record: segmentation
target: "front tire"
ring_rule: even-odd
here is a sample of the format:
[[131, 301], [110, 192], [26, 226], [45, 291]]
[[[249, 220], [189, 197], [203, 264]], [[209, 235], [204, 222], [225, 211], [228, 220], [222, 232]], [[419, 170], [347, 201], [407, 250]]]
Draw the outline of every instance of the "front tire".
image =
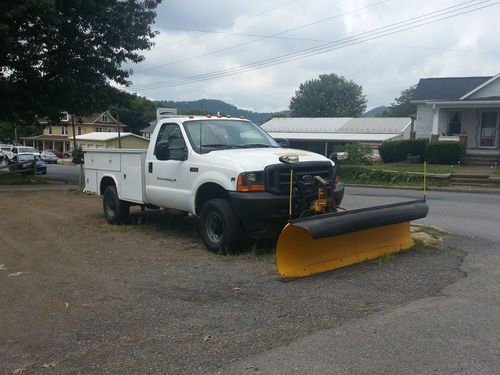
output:
[[119, 199], [115, 186], [108, 186], [105, 190], [103, 198], [103, 208], [104, 214], [108, 223], [115, 225], [123, 224], [127, 222], [129, 215], [129, 204]]
[[245, 247], [245, 243], [242, 228], [233, 212], [229, 202], [225, 199], [213, 199], [204, 204], [201, 210], [200, 217], [200, 230], [203, 241], [207, 249], [213, 252], [234, 253], [240, 251]]

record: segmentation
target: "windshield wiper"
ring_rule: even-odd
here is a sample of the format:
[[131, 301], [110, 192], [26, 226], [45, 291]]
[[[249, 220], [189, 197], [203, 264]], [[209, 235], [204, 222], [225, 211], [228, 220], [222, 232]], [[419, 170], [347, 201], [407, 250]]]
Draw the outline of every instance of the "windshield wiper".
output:
[[276, 148], [277, 146], [270, 145], [266, 144], [256, 143], [251, 143], [253, 144], [248, 144], [238, 145], [238, 147], [245, 148], [257, 148], [261, 147], [268, 148]]

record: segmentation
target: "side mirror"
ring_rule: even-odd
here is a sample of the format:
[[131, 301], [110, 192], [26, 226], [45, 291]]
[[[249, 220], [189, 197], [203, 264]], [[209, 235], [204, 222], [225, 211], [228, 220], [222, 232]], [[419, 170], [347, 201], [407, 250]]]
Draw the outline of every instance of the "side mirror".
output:
[[185, 145], [179, 146], [171, 146], [169, 141], [160, 141], [156, 146], [155, 154], [157, 159], [162, 161], [169, 160], [175, 160], [182, 161], [187, 160], [187, 148]]
[[157, 143], [155, 151], [156, 158], [163, 161], [168, 160], [170, 155], [170, 151], [169, 149], [170, 143], [167, 141], [161, 141]]
[[170, 155], [169, 159], [171, 160], [175, 160], [182, 161], [187, 160], [187, 148], [184, 144], [183, 146], [174, 147], [170, 147], [169, 150]]
[[346, 152], [334, 152], [330, 154], [330, 158], [332, 161], [336, 161], [345, 160], [348, 158], [348, 153]]
[[283, 148], [288, 148], [290, 147], [290, 143], [288, 139], [280, 139], [277, 143]]

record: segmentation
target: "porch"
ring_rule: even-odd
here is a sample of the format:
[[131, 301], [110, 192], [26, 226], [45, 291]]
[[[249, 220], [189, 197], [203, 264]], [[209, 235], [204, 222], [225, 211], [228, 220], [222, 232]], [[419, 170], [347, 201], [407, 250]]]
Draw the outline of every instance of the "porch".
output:
[[498, 159], [500, 155], [500, 104], [498, 101], [485, 103], [481, 103], [472, 101], [466, 102], [462, 101], [457, 103], [453, 102], [435, 104], [432, 125], [431, 139], [436, 140], [454, 140], [462, 142], [465, 146], [467, 155], [476, 155], [479, 157]]
[[25, 137], [21, 137], [24, 146], [32, 146], [40, 150], [51, 149], [55, 149], [64, 153], [71, 151], [71, 144], [70, 140], [67, 136], [49, 135], [37, 135], [39, 136]]

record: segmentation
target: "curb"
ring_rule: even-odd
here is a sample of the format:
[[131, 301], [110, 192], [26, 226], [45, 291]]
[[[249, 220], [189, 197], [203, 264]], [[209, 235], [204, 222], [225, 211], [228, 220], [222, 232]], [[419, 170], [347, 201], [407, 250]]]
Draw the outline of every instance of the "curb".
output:
[[[430, 187], [428, 186], [426, 190], [429, 191], [454, 192], [459, 193], [469, 193], [492, 194], [500, 194], [500, 188], [481, 188], [469, 186], [465, 186], [460, 188], [454, 187]], [[387, 185], [380, 185], [358, 184], [344, 184], [345, 186], [356, 187], [387, 189], [412, 190], [419, 191], [423, 191], [423, 187], [411, 186]]]

